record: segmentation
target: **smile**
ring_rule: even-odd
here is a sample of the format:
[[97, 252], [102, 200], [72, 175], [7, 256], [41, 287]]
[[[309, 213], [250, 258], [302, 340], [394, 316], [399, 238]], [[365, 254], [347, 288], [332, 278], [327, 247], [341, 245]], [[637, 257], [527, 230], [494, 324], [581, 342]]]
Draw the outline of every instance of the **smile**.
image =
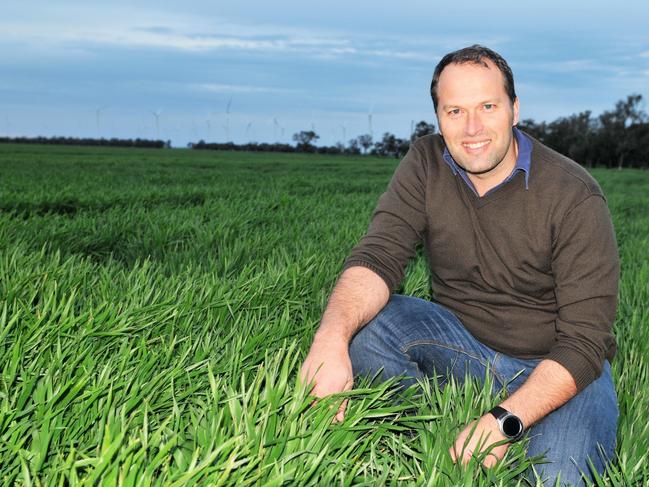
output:
[[485, 146], [491, 142], [488, 140], [484, 141], [483, 141], [471, 143], [462, 143], [462, 144], [465, 148], [472, 149], [472, 150], [479, 149]]

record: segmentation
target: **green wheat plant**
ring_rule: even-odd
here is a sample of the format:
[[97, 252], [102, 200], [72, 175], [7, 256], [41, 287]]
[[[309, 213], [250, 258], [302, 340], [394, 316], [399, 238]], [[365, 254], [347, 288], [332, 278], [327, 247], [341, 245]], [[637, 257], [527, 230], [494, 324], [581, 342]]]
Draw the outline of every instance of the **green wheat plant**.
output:
[[[435, 377], [405, 391], [395, 383], [359, 383], [353, 391], [314, 402], [307, 385], [297, 381], [298, 371], [345, 256], [367, 227], [369, 218], [398, 161], [388, 159], [310, 155], [1, 145], [0, 150], [0, 483], [4, 485], [244, 485], [257, 486], [360, 485], [491, 486], [528, 485], [519, 474], [543, 462], [543, 458], [525, 458], [525, 442], [510, 447], [505, 459], [493, 469], [484, 469], [477, 458], [466, 467], [454, 466], [447, 452], [459, 430], [495, 403], [488, 380], [484, 385], [469, 379], [439, 388]], [[619, 349], [613, 368], [621, 408], [615, 462], [595, 485], [643, 485], [649, 482], [649, 400], [646, 392], [649, 380], [649, 172], [593, 170], [608, 197], [623, 264], [616, 327]], [[401, 292], [430, 299], [425, 260], [421, 255], [410, 266]], [[344, 399], [350, 399], [345, 421], [332, 423], [332, 413]]]

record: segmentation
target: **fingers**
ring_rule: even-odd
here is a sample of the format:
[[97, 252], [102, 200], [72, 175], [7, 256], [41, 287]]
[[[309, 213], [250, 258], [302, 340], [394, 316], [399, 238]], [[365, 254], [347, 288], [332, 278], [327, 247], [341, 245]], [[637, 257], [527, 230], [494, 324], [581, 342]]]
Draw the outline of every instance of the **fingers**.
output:
[[492, 451], [486, 455], [486, 456], [482, 462], [483, 466], [487, 468], [491, 468], [495, 466], [498, 462], [500, 460], [498, 456]]
[[[310, 394], [316, 398], [311, 404], [311, 407], [315, 406], [319, 399], [335, 394], [351, 390], [353, 386], [353, 380], [350, 376], [350, 371], [330, 368], [325, 369], [323, 363], [314, 369], [308, 359], [303, 365], [300, 371], [300, 380], [305, 384], [311, 385]], [[342, 422], [344, 419], [345, 411], [348, 403], [348, 399], [343, 399], [335, 410], [332, 418], [332, 422]], [[331, 405], [332, 410], [335, 406]]]
[[[353, 372], [347, 351], [339, 354], [336, 350], [312, 348], [300, 369], [300, 378], [304, 384], [310, 386], [309, 394], [316, 398], [311, 405], [315, 405], [317, 400], [335, 394], [351, 390], [353, 386]], [[331, 405], [334, 422], [343, 422], [346, 408], [349, 400], [341, 398], [341, 403], [336, 402], [336, 406]]]
[[343, 422], [344, 418], [344, 414], [347, 406], [348, 400], [349, 399], [346, 399], [342, 401], [334, 418], [334, 422]]
[[456, 463], [457, 461], [457, 455], [455, 449], [455, 445], [454, 445], [449, 449], [449, 453], [453, 463]]
[[459, 458], [461, 461], [459, 462], [463, 465], [467, 465], [472, 457], [473, 455], [473, 450], [467, 446], [458, 447], [455, 445], [449, 449], [449, 453], [453, 462], [453, 463], [457, 463]]
[[[456, 440], [452, 446], [449, 450], [449, 453], [453, 462], [457, 463], [459, 457], [462, 456], [462, 464], [466, 464], [472, 453], [472, 448], [469, 448], [471, 443], [467, 444], [467, 437], [471, 432], [473, 428], [474, 423], [470, 423], [457, 437]], [[468, 454], [468, 460], [467, 457], [467, 452]]]
[[457, 442], [453, 444], [449, 450], [449, 453], [453, 463], [457, 463], [457, 460], [458, 456], [456, 450], [456, 445], [458, 441], [460, 441], [459, 437], [456, 441]]
[[[454, 446], [449, 449], [449, 453], [453, 463], [458, 463], [458, 458], [461, 457], [460, 465], [466, 466], [474, 455], [474, 451], [467, 447], [457, 453], [455, 446]], [[483, 466], [487, 468], [491, 468], [495, 466], [500, 459], [498, 455], [491, 450], [484, 458], [481, 462]]]
[[467, 465], [475, 454], [485, 468], [491, 468], [496, 465], [505, 454], [509, 445], [496, 445], [499, 440], [495, 438], [496, 441], [490, 439], [495, 437], [495, 434], [479, 422], [473, 422], [466, 427], [458, 436], [456, 440], [449, 450], [449, 454], [453, 462]]
[[321, 398], [333, 394], [352, 390], [353, 384], [353, 380], [351, 377], [351, 372], [346, 370], [336, 370], [332, 371], [328, 370], [319, 370], [314, 374], [310, 376], [310, 371], [307, 370], [308, 384], [313, 384], [313, 387], [310, 392], [314, 396]]

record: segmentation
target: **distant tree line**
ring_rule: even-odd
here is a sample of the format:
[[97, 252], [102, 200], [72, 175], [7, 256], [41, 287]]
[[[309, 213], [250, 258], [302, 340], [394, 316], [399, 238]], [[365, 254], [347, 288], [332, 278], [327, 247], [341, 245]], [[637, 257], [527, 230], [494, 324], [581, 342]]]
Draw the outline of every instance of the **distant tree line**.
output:
[[349, 140], [346, 145], [341, 143], [331, 146], [316, 146], [314, 142], [320, 138], [314, 131], [302, 131], [292, 135], [296, 145], [281, 143], [259, 143], [253, 142], [245, 144], [223, 143], [207, 143], [202, 140], [197, 143], [189, 143], [188, 148], [200, 150], [223, 150], [308, 153], [352, 155], [365, 155], [402, 157], [407, 152], [410, 143], [419, 137], [435, 132], [435, 125], [421, 121], [415, 126], [412, 136], [408, 139], [401, 139], [390, 133], [386, 132], [380, 140], [374, 142], [372, 136], [368, 134], [364, 134]]
[[138, 138], [134, 139], [102, 138], [88, 138], [66, 137], [47, 137], [40, 136], [36, 137], [0, 137], [0, 143], [42, 144], [59, 145], [101, 146], [114, 147], [160, 148], [166, 148], [170, 147], [170, 141], [143, 139]]
[[642, 95], [634, 94], [617, 102], [614, 109], [605, 112], [594, 118], [589, 110], [566, 117], [561, 117], [550, 123], [537, 123], [530, 119], [521, 121], [518, 126], [542, 142], [583, 165], [590, 167], [600, 166], [621, 168], [626, 167], [649, 168], [649, 118], [642, 107]]
[[[591, 110], [565, 117], [561, 117], [549, 123], [545, 122], [538, 123], [531, 119], [526, 119], [519, 122], [518, 127], [552, 148], [585, 166], [592, 167], [598, 166], [622, 168], [626, 167], [649, 168], [649, 117], [642, 107], [643, 97], [639, 94], [631, 94], [624, 100], [618, 101], [613, 109], [604, 112], [597, 117], [593, 116]], [[339, 143], [334, 146], [316, 146], [315, 141], [320, 137], [313, 131], [302, 131], [292, 136], [297, 145], [281, 144], [260, 144], [254, 143], [238, 145], [231, 143], [207, 143], [203, 141], [189, 146], [194, 149], [268, 151], [337, 154], [365, 154], [379, 156], [402, 157], [407, 151], [410, 143], [417, 138], [435, 132], [435, 125], [422, 121], [416, 125], [410, 139], [401, 139], [390, 133], [385, 133], [380, 140], [374, 141], [368, 133], [347, 141], [346, 145]]]

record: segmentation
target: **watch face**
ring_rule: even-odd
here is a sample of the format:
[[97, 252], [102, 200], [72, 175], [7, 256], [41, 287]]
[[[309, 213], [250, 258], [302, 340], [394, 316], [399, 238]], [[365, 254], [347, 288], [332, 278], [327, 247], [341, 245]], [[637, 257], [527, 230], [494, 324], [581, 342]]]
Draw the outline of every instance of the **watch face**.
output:
[[514, 438], [521, 434], [523, 428], [520, 420], [514, 416], [510, 416], [512, 415], [506, 417], [502, 423], [503, 431], [505, 435], [511, 438]]

